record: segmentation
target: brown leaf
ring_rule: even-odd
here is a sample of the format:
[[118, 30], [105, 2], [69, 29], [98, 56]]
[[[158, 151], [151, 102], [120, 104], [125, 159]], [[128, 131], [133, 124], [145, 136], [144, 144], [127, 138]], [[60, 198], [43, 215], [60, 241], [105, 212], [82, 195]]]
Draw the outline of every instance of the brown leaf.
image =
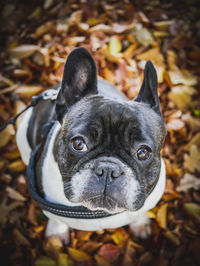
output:
[[100, 249], [98, 254], [104, 258], [110, 261], [114, 261], [120, 254], [120, 249], [116, 246], [112, 244], [108, 243], [106, 244], [104, 244]]
[[174, 66], [173, 70], [171, 70], [168, 72], [172, 83], [174, 85], [182, 84], [188, 86], [193, 86], [197, 84], [197, 77], [193, 76], [189, 71], [185, 70], [181, 70], [176, 67], [176, 69]]
[[122, 266], [133, 266], [137, 265], [136, 258], [136, 250], [134, 246], [132, 241], [130, 239], [127, 244], [126, 248], [122, 262]]
[[155, 47], [155, 48], [150, 49], [145, 52], [141, 54], [139, 54], [135, 57], [139, 60], [143, 60], [146, 61], [151, 60], [153, 64], [157, 65], [155, 66], [165, 67], [164, 61], [164, 57], [163, 56], [160, 52], [160, 51], [159, 47]]
[[26, 246], [31, 246], [31, 244], [27, 238], [26, 238], [16, 227], [13, 231], [14, 236], [18, 245], [19, 244]]
[[98, 266], [111, 266], [110, 262], [106, 259], [102, 257], [97, 254], [94, 256], [94, 257]]

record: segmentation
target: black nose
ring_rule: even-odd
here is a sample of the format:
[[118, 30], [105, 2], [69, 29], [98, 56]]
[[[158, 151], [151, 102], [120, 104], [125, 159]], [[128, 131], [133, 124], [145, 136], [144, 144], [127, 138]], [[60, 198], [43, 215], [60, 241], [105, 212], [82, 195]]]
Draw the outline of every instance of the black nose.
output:
[[122, 173], [122, 171], [118, 164], [107, 162], [99, 162], [97, 165], [96, 163], [95, 172], [99, 177], [105, 177], [118, 178]]

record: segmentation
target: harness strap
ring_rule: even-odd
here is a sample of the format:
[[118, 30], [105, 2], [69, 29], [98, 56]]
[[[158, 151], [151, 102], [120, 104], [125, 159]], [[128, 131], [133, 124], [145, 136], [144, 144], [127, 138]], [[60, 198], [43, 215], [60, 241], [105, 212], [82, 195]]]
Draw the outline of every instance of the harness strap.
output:
[[57, 96], [59, 90], [51, 89], [49, 89], [36, 96], [33, 96], [31, 100], [31, 104], [29, 105], [23, 110], [14, 117], [12, 117], [6, 122], [1, 125], [0, 126], [0, 132], [4, 130], [9, 124], [11, 124], [15, 125], [16, 121], [18, 118], [20, 116], [31, 107], [33, 107], [37, 105], [40, 101], [45, 100], [52, 99], [50, 100], [55, 100]]
[[104, 218], [112, 215], [102, 211], [92, 211], [83, 206], [68, 206], [60, 204], [56, 204], [48, 201], [42, 197], [40, 195], [37, 190], [35, 173], [36, 159], [37, 154], [42, 146], [42, 142], [40, 144], [36, 146], [36, 148], [32, 151], [28, 167], [27, 168], [27, 179], [28, 189], [31, 196], [39, 205], [42, 209], [50, 212], [54, 214], [59, 216], [71, 218], [85, 219], [89, 219]]

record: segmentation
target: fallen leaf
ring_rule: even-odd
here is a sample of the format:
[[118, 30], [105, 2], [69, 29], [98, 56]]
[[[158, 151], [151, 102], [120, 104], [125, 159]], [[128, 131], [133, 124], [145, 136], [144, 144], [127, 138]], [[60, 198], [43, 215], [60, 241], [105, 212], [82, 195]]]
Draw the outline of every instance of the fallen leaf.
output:
[[40, 47], [36, 45], [23, 45], [13, 48], [10, 49], [9, 52], [11, 56], [19, 59], [23, 59], [28, 57], [34, 53], [35, 52], [40, 50]]
[[9, 198], [16, 200], [23, 201], [27, 200], [17, 191], [10, 187], [6, 187], [6, 190], [5, 190], [7, 193]]
[[120, 246], [120, 247], [124, 246], [126, 241], [128, 237], [127, 233], [121, 228], [122, 229], [117, 229], [111, 236], [111, 237], [115, 243], [116, 244]]
[[39, 257], [39, 258], [35, 260], [35, 266], [56, 266], [56, 261], [55, 261], [52, 259], [46, 256], [43, 256]]
[[73, 248], [69, 247], [68, 250], [68, 252], [70, 256], [74, 261], [79, 262], [87, 262], [89, 266], [90, 264], [91, 266], [91, 258], [86, 252]]
[[168, 203], [163, 204], [161, 207], [160, 206], [157, 212], [157, 216], [156, 219], [160, 227], [166, 229], [167, 227], [167, 213]]
[[98, 266], [111, 266], [110, 262], [106, 259], [102, 257], [97, 254], [94, 256], [94, 257]]
[[1, 212], [0, 218], [0, 222], [1, 226], [5, 226], [3, 225], [7, 222], [8, 218], [8, 217], [12, 211], [19, 207], [20, 207], [24, 205], [24, 202], [20, 201], [15, 201], [9, 204], [7, 204], [7, 198], [8, 198], [6, 194], [3, 199], [0, 203], [0, 214]]
[[125, 251], [122, 262], [122, 266], [133, 266], [137, 265], [136, 260], [136, 250], [134, 246], [132, 241], [130, 239], [127, 243]]
[[112, 71], [110, 70], [106, 67], [103, 72], [104, 78], [109, 82], [114, 85], [115, 83], [115, 77]]
[[72, 13], [71, 14], [68, 20], [68, 24], [71, 26], [78, 25], [81, 21], [83, 12], [82, 10], [78, 10]]
[[57, 266], [73, 266], [73, 262], [72, 261], [67, 254], [63, 253], [59, 253], [57, 261]]
[[193, 86], [197, 84], [197, 77], [192, 75], [189, 71], [185, 70], [181, 70], [177, 67], [175, 68], [174, 66], [173, 70], [168, 71], [169, 76], [173, 85], [183, 84], [184, 85], [189, 86]]
[[108, 243], [106, 244], [104, 244], [100, 249], [98, 254], [104, 258], [110, 261], [114, 261], [120, 254], [120, 251], [118, 247], [112, 244]]
[[161, 31], [166, 30], [168, 30], [170, 26], [174, 23], [174, 20], [165, 20], [163, 21], [157, 21], [153, 23], [153, 26], [157, 29]]
[[200, 223], [200, 206], [198, 204], [194, 203], [184, 203], [183, 206], [184, 209], [187, 214], [192, 218], [199, 223]]
[[103, 24], [98, 24], [98, 25], [91, 27], [88, 31], [88, 33], [99, 32], [109, 33], [113, 33], [113, 30], [111, 26]]
[[5, 129], [0, 132], [0, 148], [1, 148], [7, 145], [12, 138], [15, 134], [15, 130], [13, 125], [9, 124], [11, 125], [8, 125]]
[[180, 119], [170, 119], [168, 123], [167, 121], [167, 129], [174, 130], [174, 131], [178, 131], [184, 128], [185, 127], [185, 123]]
[[189, 150], [192, 144], [193, 145], [194, 144], [195, 145], [199, 147], [200, 147], [200, 132], [197, 133], [193, 136], [189, 142], [189, 143], [184, 146], [184, 150]]
[[23, 162], [22, 160], [16, 160], [12, 162], [8, 165], [8, 169], [13, 172], [18, 172], [23, 171], [26, 167], [26, 166]]
[[183, 164], [185, 169], [189, 170], [191, 172], [195, 172], [195, 170], [196, 170], [200, 171], [200, 151], [196, 145], [193, 144], [190, 146], [189, 155], [188, 154], [184, 154], [184, 164]]
[[20, 244], [26, 246], [31, 246], [31, 244], [27, 238], [16, 228], [13, 230], [13, 234], [18, 244]]
[[179, 246], [181, 242], [180, 241], [178, 237], [172, 232], [168, 230], [165, 230], [163, 233], [166, 238], [172, 243], [177, 246]]
[[38, 85], [22, 85], [18, 87], [15, 91], [16, 94], [25, 99], [29, 99], [33, 96], [39, 94], [42, 90], [42, 86]]
[[67, 40], [67, 44], [70, 45], [76, 46], [76, 45], [85, 41], [86, 37], [84, 36], [74, 36], [76, 37], [71, 37], [68, 39]]
[[153, 42], [154, 44], [154, 40], [153, 36], [150, 31], [141, 24], [137, 24], [133, 30], [133, 33], [135, 37], [139, 43], [146, 47], [152, 44]]
[[120, 39], [116, 36], [112, 36], [114, 37], [111, 37], [108, 45], [108, 49], [110, 53], [115, 55], [116, 54], [120, 52], [122, 48], [122, 45]]
[[143, 53], [137, 55], [136, 58], [138, 60], [142, 60], [146, 61], [151, 60], [153, 64], [157, 65], [155, 66], [165, 67], [164, 58], [162, 54], [161, 55], [159, 47], [155, 47], [155, 48], [150, 49]]
[[63, 245], [62, 241], [57, 237], [52, 237], [48, 239], [47, 240], [44, 245], [44, 249], [48, 255], [54, 258], [55, 259], [57, 259], [60, 252], [62, 251]]
[[179, 192], [184, 191], [182, 192], [187, 192], [188, 190], [192, 188], [196, 190], [198, 190], [200, 187], [200, 178], [198, 178], [195, 176], [191, 174], [187, 173], [183, 175], [185, 176], [181, 179], [181, 180], [179, 184], [180, 185], [176, 187], [176, 190]]
[[189, 106], [191, 102], [191, 96], [196, 93], [196, 90], [192, 87], [187, 86], [183, 85], [179, 85], [171, 88], [171, 90], [169, 94], [169, 99], [173, 101], [177, 106], [178, 108], [182, 110], [186, 110]]

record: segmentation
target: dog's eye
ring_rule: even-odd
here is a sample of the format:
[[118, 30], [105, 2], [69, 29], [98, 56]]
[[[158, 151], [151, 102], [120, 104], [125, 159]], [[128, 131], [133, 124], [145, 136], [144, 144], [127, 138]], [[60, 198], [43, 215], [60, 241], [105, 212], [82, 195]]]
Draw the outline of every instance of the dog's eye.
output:
[[74, 150], [84, 152], [82, 151], [87, 151], [88, 147], [87, 149], [87, 146], [82, 138], [74, 138], [72, 141], [72, 147]]
[[137, 152], [137, 158], [140, 160], [145, 160], [149, 159], [152, 153], [151, 149], [148, 147], [144, 147], [140, 148]]

